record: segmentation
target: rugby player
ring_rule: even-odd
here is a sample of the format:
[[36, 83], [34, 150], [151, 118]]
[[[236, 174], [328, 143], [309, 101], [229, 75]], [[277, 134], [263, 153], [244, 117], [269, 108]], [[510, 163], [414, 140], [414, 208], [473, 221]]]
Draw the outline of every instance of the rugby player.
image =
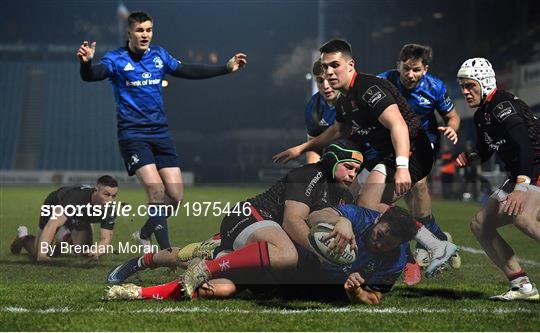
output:
[[[422, 127], [426, 133], [437, 157], [440, 147], [441, 133], [447, 137], [454, 145], [458, 140], [457, 132], [460, 124], [460, 118], [448, 94], [444, 82], [428, 72], [432, 57], [432, 47], [416, 44], [407, 44], [402, 47], [397, 64], [397, 69], [381, 73], [377, 76], [392, 82], [411, 106], [414, 112], [420, 115]], [[436, 223], [432, 210], [431, 199], [428, 188], [427, 177], [424, 177], [415, 184], [405, 198], [413, 216], [437, 237], [443, 240], [448, 240], [447, 236]], [[421, 277], [419, 264], [425, 267], [429, 262], [429, 253], [418, 243], [413, 259], [406, 267], [404, 272], [406, 284], [413, 285], [420, 282]], [[459, 268], [461, 264], [460, 255], [456, 253], [449, 262], [453, 268]], [[444, 122], [445, 126], [438, 126], [435, 111], [439, 113]]]
[[[336, 237], [338, 228], [348, 229], [346, 233], [352, 233], [358, 247], [358, 258], [350, 265], [338, 266], [322, 262], [312, 253], [297, 245], [299, 256], [298, 268], [286, 276], [279, 278], [260, 268], [255, 271], [243, 271], [243, 275], [250, 275], [251, 279], [242, 278], [241, 274], [232, 275], [228, 268], [220, 277], [204, 281], [194, 291], [185, 284], [194, 279], [188, 275], [195, 272], [189, 270], [181, 278], [162, 285], [149, 287], [140, 287], [133, 284], [117, 285], [110, 288], [107, 292], [106, 299], [112, 300], [119, 299], [129, 300], [142, 299], [223, 298], [232, 296], [246, 287], [256, 293], [262, 292], [274, 296], [279, 295], [282, 283], [294, 288], [286, 288], [284, 296], [295, 297], [310, 296], [310, 298], [331, 294], [338, 299], [347, 297], [352, 303], [379, 304], [384, 294], [390, 291], [407, 262], [408, 241], [412, 239], [416, 232], [415, 222], [409, 213], [398, 207], [389, 207], [382, 213], [352, 205], [346, 205], [336, 208], [328, 208], [310, 213], [307, 224], [329, 223], [334, 225], [336, 232], [328, 237]], [[223, 257], [217, 259], [225, 266], [229, 264]], [[262, 283], [274, 282], [270, 287]], [[258, 279], [259, 284], [253, 280]], [[247, 280], [250, 285], [245, 284]]]
[[[369, 142], [379, 155], [369, 163], [360, 176], [359, 182], [363, 184], [358, 199], [359, 206], [375, 209], [382, 203], [390, 203], [395, 201], [409, 190], [411, 186], [428, 175], [432, 167], [434, 159], [434, 152], [417, 116], [396, 87], [386, 80], [370, 75], [356, 72], [354, 67], [355, 63], [349, 43], [342, 40], [332, 40], [321, 46], [321, 60], [325, 73], [325, 77], [333, 88], [339, 90], [341, 94], [336, 103], [336, 122], [320, 135], [314, 139], [275, 155], [272, 159], [276, 162], [286, 162], [297, 157], [303, 152], [317, 149], [340, 137], [350, 137], [354, 135], [356, 141]], [[448, 241], [441, 241], [422, 225], [414, 238], [432, 253], [432, 259], [426, 270], [426, 277], [432, 277], [439, 273], [446, 263], [459, 248]]]
[[496, 266], [503, 271], [510, 283], [510, 290], [502, 294], [490, 298], [494, 300], [510, 301], [515, 300], [540, 300], [539, 292], [520, 265], [513, 250], [497, 231], [500, 226], [512, 224], [530, 237], [540, 242], [540, 126], [538, 118], [534, 116], [525, 102], [509, 92], [497, 89], [495, 73], [490, 62], [483, 58], [470, 58], [462, 64], [457, 74], [458, 81], [464, 97], [471, 108], [478, 108], [473, 115], [477, 131], [477, 143], [475, 152], [461, 153], [456, 160], [458, 168], [485, 162], [494, 154], [504, 163], [504, 167], [508, 174], [508, 178], [501, 187], [492, 194], [485, 207], [478, 212], [471, 222], [471, 229], [484, 250]]
[[[212, 253], [231, 251], [236, 252], [222, 256], [229, 262], [232, 269], [251, 267], [270, 267], [274, 270], [286, 270], [297, 265], [298, 257], [293, 241], [306, 249], [311, 248], [307, 239], [309, 228], [305, 222], [309, 212], [346, 202], [353, 202], [348, 188], [361, 168], [362, 156], [354, 144], [346, 140], [341, 140], [329, 146], [318, 163], [310, 164], [294, 169], [263, 193], [239, 203], [242, 208], [247, 203], [250, 214], [232, 212], [224, 216], [220, 226], [221, 246]], [[113, 269], [107, 276], [107, 282], [113, 284], [121, 283], [129, 276], [147, 267], [170, 266], [177, 266], [183, 255], [177, 247], [154, 254], [149, 252], [140, 258], [135, 258]], [[215, 278], [220, 268], [217, 263], [211, 262], [207, 265], [208, 271]], [[345, 239], [353, 243], [352, 234]], [[205, 256], [213, 257], [211, 253]]]
[[[162, 91], [162, 79], [167, 74], [177, 77], [189, 79], [204, 79], [237, 71], [247, 64], [246, 54], [237, 53], [224, 65], [220, 66], [192, 64], [185, 64], [174, 58], [162, 47], [151, 44], [153, 36], [153, 19], [145, 12], [132, 12], [128, 18], [128, 40], [126, 45], [115, 50], [107, 52], [98, 65], [92, 65], [96, 44], [85, 41], [78, 50], [77, 55], [81, 62], [80, 71], [81, 78], [85, 81], [99, 81], [109, 78], [112, 84], [118, 111], [118, 137], [120, 149], [129, 175], [136, 175], [145, 188], [149, 204], [158, 205], [162, 204], [175, 205], [181, 201], [183, 196], [183, 187], [181, 171], [179, 167], [179, 159], [169, 131], [167, 119], [164, 109]], [[164, 208], [158, 210], [162, 212], [149, 218], [140, 230], [132, 236], [142, 244], [148, 244], [153, 232], [161, 249], [170, 247], [167, 223], [167, 214]]]
[[[91, 224], [100, 223], [100, 240], [92, 251], [85, 253], [91, 260], [96, 260], [106, 252], [99, 250], [106, 248], [111, 242], [116, 219], [111, 209], [107, 211], [105, 205], [114, 201], [118, 193], [118, 183], [114, 178], [108, 175], [104, 175], [97, 179], [95, 187], [85, 185], [81, 186], [68, 186], [62, 187], [50, 193], [45, 199], [41, 208], [37, 236], [28, 235], [26, 227], [22, 226], [18, 229], [19, 233], [11, 245], [11, 252], [18, 255], [24, 246], [31, 258], [41, 262], [50, 262], [52, 258], [53, 241], [59, 229], [63, 229], [60, 241], [68, 241], [66, 228], [72, 236], [70, 242], [74, 245], [93, 245], [93, 236]], [[93, 208], [98, 205], [99, 211]]]

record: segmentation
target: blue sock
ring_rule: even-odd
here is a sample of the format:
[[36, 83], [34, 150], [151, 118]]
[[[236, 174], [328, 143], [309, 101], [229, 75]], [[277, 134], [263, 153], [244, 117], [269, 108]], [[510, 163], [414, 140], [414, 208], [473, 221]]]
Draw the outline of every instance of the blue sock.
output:
[[[424, 225], [424, 226], [438, 238], [444, 241], [448, 239], [447, 238], [443, 231], [440, 228], [436, 222], [434, 217], [433, 214], [432, 214], [422, 218], [417, 218], [415, 219]], [[417, 244], [417, 248], [421, 248], [424, 249], [424, 247], [418, 243]]]

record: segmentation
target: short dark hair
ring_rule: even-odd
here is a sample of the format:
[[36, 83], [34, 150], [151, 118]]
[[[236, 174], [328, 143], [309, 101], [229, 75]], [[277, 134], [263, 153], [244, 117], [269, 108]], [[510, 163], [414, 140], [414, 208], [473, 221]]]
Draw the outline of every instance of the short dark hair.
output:
[[321, 60], [319, 59], [313, 63], [312, 72], [312, 74], [317, 77], [318, 76], [320, 76], [324, 74], [324, 70], [322, 66]]
[[421, 59], [424, 66], [429, 65], [432, 59], [433, 53], [431, 46], [410, 43], [412, 44], [405, 44], [402, 48], [399, 55], [399, 60], [404, 62], [410, 59]]
[[130, 27], [136, 23], [142, 23], [148, 21], [153, 22], [153, 21], [150, 15], [144, 12], [132, 12], [127, 19], [129, 28]]
[[319, 51], [322, 53], [333, 53], [340, 52], [347, 57], [352, 58], [352, 48], [350, 44], [346, 41], [341, 39], [335, 39], [327, 42], [323, 45], [320, 47]]
[[114, 188], [118, 187], [118, 183], [116, 179], [109, 175], [104, 175], [100, 177], [99, 177], [97, 181], [97, 184]]
[[415, 220], [411, 214], [406, 210], [400, 207], [392, 206], [385, 212], [382, 215], [379, 223], [388, 223], [389, 227], [389, 234], [396, 237], [404, 242], [412, 240], [415, 236], [417, 232]]

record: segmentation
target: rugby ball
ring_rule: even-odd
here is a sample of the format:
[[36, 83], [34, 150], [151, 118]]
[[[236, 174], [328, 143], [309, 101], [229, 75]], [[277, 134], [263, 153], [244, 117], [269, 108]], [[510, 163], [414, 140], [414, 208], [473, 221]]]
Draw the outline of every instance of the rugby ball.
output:
[[331, 233], [335, 227], [331, 224], [325, 223], [320, 223], [311, 228], [308, 238], [313, 251], [321, 259], [325, 262], [336, 265], [345, 265], [353, 263], [356, 259], [357, 255], [356, 251], [351, 249], [350, 243], [348, 244], [343, 252], [339, 255], [336, 254], [330, 251], [329, 247], [334, 239], [334, 237], [324, 241], [324, 237]]

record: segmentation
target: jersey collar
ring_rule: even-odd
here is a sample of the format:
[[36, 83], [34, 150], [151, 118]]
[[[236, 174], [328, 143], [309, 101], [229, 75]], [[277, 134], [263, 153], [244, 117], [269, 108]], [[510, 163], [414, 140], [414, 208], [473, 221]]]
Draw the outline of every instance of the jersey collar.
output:
[[347, 97], [348, 96], [350, 91], [351, 91], [353, 86], [354, 86], [357, 76], [357, 72], [355, 70], [354, 73], [350, 83], [349, 86], [347, 93]]

